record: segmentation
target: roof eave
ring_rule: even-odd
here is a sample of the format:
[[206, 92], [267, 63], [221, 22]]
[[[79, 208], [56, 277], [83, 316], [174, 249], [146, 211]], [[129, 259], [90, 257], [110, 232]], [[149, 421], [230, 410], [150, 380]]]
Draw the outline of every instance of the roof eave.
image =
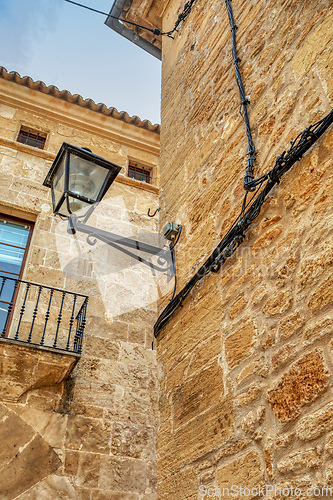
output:
[[[130, 29], [126, 27], [123, 23], [118, 20], [114, 19], [110, 17], [107, 17], [105, 24], [116, 32], [129, 40], [138, 46], [158, 59], [162, 61], [162, 51], [157, 47], [153, 44]], [[115, 17], [120, 17], [128, 0], [115, 0], [109, 14]]]

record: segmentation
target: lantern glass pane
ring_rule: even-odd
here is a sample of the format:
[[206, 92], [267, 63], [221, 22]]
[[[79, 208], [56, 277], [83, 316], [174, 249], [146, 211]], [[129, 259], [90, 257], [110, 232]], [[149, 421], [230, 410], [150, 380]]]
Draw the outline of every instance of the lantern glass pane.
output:
[[106, 178], [109, 174], [109, 170], [72, 154], [70, 158], [69, 179], [69, 191], [74, 194], [87, 198], [93, 201], [97, 201], [102, 187]]
[[64, 155], [59, 163], [57, 170], [53, 178], [52, 183], [52, 188], [54, 208], [55, 210], [55, 208], [60, 200], [60, 199], [64, 192], [65, 188], [64, 181], [65, 183], [65, 169], [66, 155]]
[[58, 211], [59, 214], [65, 217], [69, 217], [72, 213], [76, 213], [79, 216], [84, 215], [87, 210], [87, 209], [91, 207], [91, 204], [85, 202], [70, 196], [68, 196], [68, 201], [70, 212], [68, 211], [67, 198], [66, 196]]

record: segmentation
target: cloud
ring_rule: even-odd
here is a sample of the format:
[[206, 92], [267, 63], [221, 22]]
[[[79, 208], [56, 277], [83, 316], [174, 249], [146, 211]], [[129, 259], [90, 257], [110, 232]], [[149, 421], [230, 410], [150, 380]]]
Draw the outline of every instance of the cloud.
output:
[[[32, 57], [32, 52], [38, 50], [38, 44], [42, 44], [44, 35], [55, 30], [59, 20], [62, 4], [61, 0], [35, 0], [31, 1], [23, 0], [0, 0], [0, 64], [9, 66], [8, 69], [17, 69], [17, 63], [24, 63]], [[15, 63], [15, 68], [10, 67]]]

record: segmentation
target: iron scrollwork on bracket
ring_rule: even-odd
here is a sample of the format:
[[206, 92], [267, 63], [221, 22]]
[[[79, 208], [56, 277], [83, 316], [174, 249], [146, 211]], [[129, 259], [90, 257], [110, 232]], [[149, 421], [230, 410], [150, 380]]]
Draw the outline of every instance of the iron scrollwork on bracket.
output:
[[[175, 272], [170, 249], [169, 247], [161, 249], [161, 248], [126, 237], [120, 236], [110, 232], [95, 228], [79, 221], [76, 215], [72, 214], [69, 219], [67, 233], [74, 234], [80, 232], [87, 234], [86, 242], [93, 247], [97, 242], [99, 240], [129, 256], [133, 258], [141, 263], [146, 265], [153, 270], [164, 273], [168, 276], [168, 281], [173, 277]], [[152, 261], [142, 257], [142, 253], [155, 256], [157, 260], [157, 264], [153, 263]]]
[[96, 245], [97, 241], [97, 239], [96, 239], [94, 234], [88, 234], [87, 238], [86, 239], [87, 243], [91, 246], [92, 246]]

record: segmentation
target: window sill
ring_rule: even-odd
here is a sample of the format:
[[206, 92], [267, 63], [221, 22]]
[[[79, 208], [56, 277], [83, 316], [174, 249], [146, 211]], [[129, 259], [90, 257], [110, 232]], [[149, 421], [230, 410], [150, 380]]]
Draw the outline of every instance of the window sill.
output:
[[119, 175], [116, 179], [116, 181], [121, 183], [141, 189], [147, 191], [154, 193], [159, 194], [159, 189], [157, 186], [136, 180], [129, 177]]
[[19, 142], [8, 139], [2, 138], [0, 138], [0, 146], [9, 147], [7, 148], [13, 149], [17, 151], [23, 152], [31, 155], [40, 157], [45, 159], [46, 160], [52, 161], [54, 160], [56, 155], [45, 150], [33, 147], [33, 146], [26, 145]]

